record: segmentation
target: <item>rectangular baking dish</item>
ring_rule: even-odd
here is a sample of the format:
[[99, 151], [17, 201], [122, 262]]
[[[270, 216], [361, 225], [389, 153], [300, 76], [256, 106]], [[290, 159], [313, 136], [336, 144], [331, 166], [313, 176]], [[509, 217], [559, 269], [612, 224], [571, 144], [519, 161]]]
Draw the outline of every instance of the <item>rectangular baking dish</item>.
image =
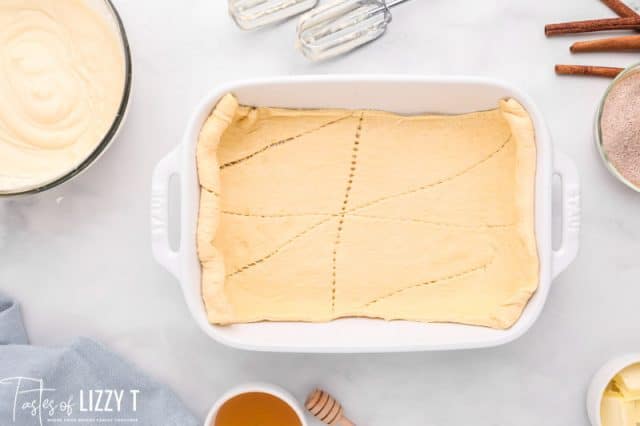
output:
[[[496, 346], [512, 341], [526, 332], [540, 315], [549, 292], [552, 279], [568, 266], [577, 254], [580, 223], [580, 190], [577, 170], [570, 159], [553, 150], [549, 133], [538, 109], [524, 93], [501, 82], [472, 77], [448, 77], [335, 75], [321, 76], [287, 77], [229, 83], [212, 91], [196, 109], [187, 127], [182, 143], [158, 163], [153, 175], [151, 223], [153, 253], [157, 261], [179, 280], [188, 306], [198, 325], [210, 336], [221, 343], [238, 348], [263, 351], [344, 353], [355, 352], [387, 352], [464, 349]], [[197, 139], [202, 125], [219, 99], [228, 92], [234, 93], [242, 104], [294, 108], [338, 108], [383, 110], [403, 114], [428, 113], [457, 114], [496, 108], [499, 98], [514, 97], [528, 110], [534, 123], [538, 153], [537, 160], [535, 202], [537, 244], [540, 258], [540, 278], [539, 287], [516, 324], [508, 330], [498, 330], [475, 326], [452, 324], [429, 324], [406, 321], [387, 322], [382, 320], [358, 318], [341, 319], [327, 323], [268, 322], [225, 326], [210, 325], [201, 296], [200, 266], [196, 250], [196, 235], [199, 193], [195, 153]], [[176, 251], [169, 246], [168, 206], [170, 201], [169, 180], [178, 175], [180, 182], [180, 244]], [[559, 175], [562, 182], [562, 242], [557, 250], [552, 249], [552, 176]]]

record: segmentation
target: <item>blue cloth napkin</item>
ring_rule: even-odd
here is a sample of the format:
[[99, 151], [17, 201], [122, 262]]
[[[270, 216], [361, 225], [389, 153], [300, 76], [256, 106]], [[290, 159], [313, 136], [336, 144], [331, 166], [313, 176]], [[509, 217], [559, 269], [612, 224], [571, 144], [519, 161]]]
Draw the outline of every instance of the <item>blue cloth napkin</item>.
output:
[[60, 348], [48, 348], [29, 345], [19, 306], [11, 300], [0, 295], [0, 426], [35, 426], [61, 424], [89, 425], [104, 424], [127, 424], [149, 426], [190, 426], [200, 424], [184, 405], [170, 390], [142, 374], [138, 370], [90, 339], [79, 338], [68, 347]]

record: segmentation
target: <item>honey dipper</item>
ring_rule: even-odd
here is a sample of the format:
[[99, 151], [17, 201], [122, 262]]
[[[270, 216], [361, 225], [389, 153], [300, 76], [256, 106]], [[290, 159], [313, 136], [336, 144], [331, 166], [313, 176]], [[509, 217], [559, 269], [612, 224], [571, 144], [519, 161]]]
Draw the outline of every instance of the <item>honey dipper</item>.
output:
[[344, 426], [355, 426], [354, 423], [344, 416], [342, 407], [340, 403], [328, 393], [319, 389], [315, 389], [308, 397], [305, 406], [310, 413], [315, 417], [324, 423], [329, 425]]

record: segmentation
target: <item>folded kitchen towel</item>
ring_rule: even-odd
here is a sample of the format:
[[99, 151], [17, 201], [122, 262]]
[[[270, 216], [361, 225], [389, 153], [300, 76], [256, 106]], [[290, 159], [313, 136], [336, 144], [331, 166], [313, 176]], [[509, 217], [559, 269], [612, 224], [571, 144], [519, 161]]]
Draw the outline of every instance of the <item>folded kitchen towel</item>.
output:
[[90, 339], [79, 338], [68, 347], [60, 348], [48, 348], [29, 345], [18, 304], [0, 294], [0, 425], [7, 426], [13, 425], [24, 426], [66, 423], [79, 425], [103, 423], [132, 424], [147, 426], [188, 426], [200, 424], [179, 399], [167, 388], [143, 375], [135, 368]]

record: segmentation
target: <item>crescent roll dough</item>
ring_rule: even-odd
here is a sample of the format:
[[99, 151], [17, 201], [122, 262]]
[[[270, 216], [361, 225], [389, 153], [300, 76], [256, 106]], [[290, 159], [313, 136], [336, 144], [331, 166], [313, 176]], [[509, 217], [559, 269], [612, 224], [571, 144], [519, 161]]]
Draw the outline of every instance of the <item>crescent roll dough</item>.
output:
[[404, 116], [378, 111], [331, 110], [301, 110], [240, 106], [231, 94], [221, 99], [202, 128], [196, 152], [201, 195], [197, 241], [202, 270], [202, 294], [211, 323], [221, 324], [262, 321], [327, 321], [342, 317], [364, 317], [472, 324], [506, 329], [516, 322], [538, 285], [539, 265], [534, 229], [534, 187], [536, 164], [536, 146], [531, 118], [514, 99], [502, 100], [497, 109], [455, 116], [433, 115]]

